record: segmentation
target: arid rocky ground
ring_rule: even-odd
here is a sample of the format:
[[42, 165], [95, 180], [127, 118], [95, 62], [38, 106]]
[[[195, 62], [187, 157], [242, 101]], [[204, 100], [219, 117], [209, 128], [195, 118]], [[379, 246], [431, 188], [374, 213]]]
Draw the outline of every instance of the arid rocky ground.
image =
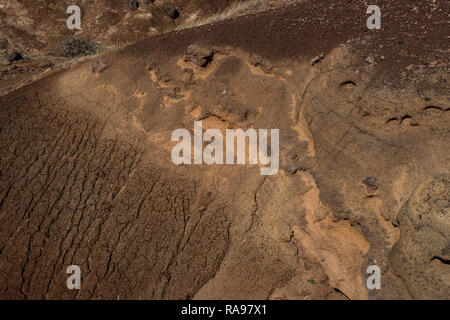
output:
[[[230, 7], [233, 1], [174, 1], [181, 15], [175, 20], [167, 16], [158, 0], [131, 11], [128, 1], [78, 1], [83, 11], [83, 30], [68, 31], [65, 24], [67, 2], [4, 0], [0, 7], [0, 77], [0, 299], [450, 299], [450, 204], [449, 3], [443, 0], [347, 1], [271, 1], [250, 9], [245, 14], [218, 21], [210, 18]], [[192, 129], [195, 120], [201, 120], [204, 128], [280, 129], [280, 170], [275, 176], [262, 176], [257, 165], [173, 165], [171, 133], [178, 128]], [[70, 59], [55, 54], [63, 40], [76, 36], [99, 44], [104, 50], [93, 56]], [[66, 267], [79, 264], [82, 271], [82, 290], [66, 289]], [[382, 30], [368, 30], [366, 9], [369, 4], [379, 4], [382, 14]], [[381, 267], [381, 290], [368, 290], [366, 268], [372, 264]], [[8, 62], [10, 50], [19, 51], [26, 59]], [[197, 65], [191, 54], [208, 58], [207, 65]], [[209, 23], [193, 23], [192, 15]]]

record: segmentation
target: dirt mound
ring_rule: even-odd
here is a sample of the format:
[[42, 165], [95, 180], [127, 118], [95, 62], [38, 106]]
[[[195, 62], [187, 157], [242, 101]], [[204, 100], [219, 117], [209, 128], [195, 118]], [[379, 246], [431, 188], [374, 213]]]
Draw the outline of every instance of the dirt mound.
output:
[[[399, 1], [380, 6], [387, 13], [382, 30], [366, 32], [365, 7], [362, 2], [305, 1], [198, 27], [158, 35], [119, 50], [110, 51], [0, 97], [0, 284], [0, 297], [11, 299], [205, 299], [320, 299], [447, 298], [450, 285], [448, 261], [448, 193], [449, 155], [448, 54], [443, 29], [448, 27], [444, 2]], [[259, 165], [174, 165], [171, 158], [173, 130], [185, 128], [192, 132], [194, 121], [201, 121], [204, 129], [216, 129], [225, 135], [226, 129], [279, 129], [280, 170], [274, 176], [261, 176]], [[366, 287], [367, 266], [378, 265], [382, 272], [382, 289], [370, 290]], [[66, 268], [71, 265], [81, 266], [82, 290], [68, 290]]]

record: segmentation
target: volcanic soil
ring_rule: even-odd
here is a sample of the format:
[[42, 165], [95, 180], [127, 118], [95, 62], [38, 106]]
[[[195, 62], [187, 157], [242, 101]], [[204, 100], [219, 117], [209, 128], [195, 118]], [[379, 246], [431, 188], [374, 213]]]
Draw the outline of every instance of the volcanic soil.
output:
[[[0, 299], [449, 299], [450, 295], [450, 184], [448, 2], [443, 0], [423, 1], [411, 0], [377, 1], [382, 13], [382, 30], [367, 30], [367, 1], [314, 1], [304, 0], [271, 5], [245, 15], [181, 30], [175, 25], [137, 42], [76, 61], [29, 82], [11, 85], [0, 98]], [[261, 176], [259, 165], [173, 165], [171, 133], [180, 127], [192, 131], [194, 121], [202, 121], [203, 129], [280, 129], [280, 170], [275, 176]], [[68, 290], [66, 269], [71, 265], [81, 266], [82, 290]], [[368, 266], [381, 268], [382, 289], [370, 291], [366, 284]], [[199, 7], [215, 12], [223, 7], [205, 7], [212, 1], [197, 1]], [[194, 57], [204, 58], [202, 65]]]

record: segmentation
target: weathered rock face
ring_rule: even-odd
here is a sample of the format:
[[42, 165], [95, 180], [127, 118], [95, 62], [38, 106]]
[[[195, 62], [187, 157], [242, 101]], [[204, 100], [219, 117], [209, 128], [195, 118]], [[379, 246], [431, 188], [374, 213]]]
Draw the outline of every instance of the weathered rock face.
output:
[[391, 254], [391, 259], [394, 272], [404, 280], [412, 297], [418, 299], [448, 299], [450, 295], [450, 208], [450, 181], [448, 175], [428, 180], [418, 187], [399, 213], [398, 218], [401, 229], [400, 241], [394, 247]]
[[[81, 298], [136, 299], [318, 299], [449, 298], [449, 155], [448, 56], [440, 50], [446, 39], [425, 37], [413, 60], [397, 62], [391, 59], [400, 49], [413, 51], [414, 43], [399, 44], [390, 33], [357, 37], [359, 26], [348, 33], [319, 38], [315, 37], [337, 27], [320, 21], [329, 11], [329, 4], [307, 2], [277, 11], [162, 35], [103, 55], [24, 87], [0, 99], [0, 298], [70, 299]], [[179, 128], [192, 130], [194, 121], [202, 121], [203, 129], [280, 129], [280, 170], [274, 176], [261, 176], [259, 165], [173, 165], [171, 132]], [[396, 28], [400, 21], [385, 22], [398, 37], [420, 36], [439, 28], [428, 21], [420, 29]], [[66, 289], [67, 266], [79, 265], [83, 280], [80, 292]], [[366, 288], [367, 266], [378, 265], [382, 272], [380, 291]], [[330, 19], [348, 27], [347, 15], [354, 16], [364, 7], [340, 7]], [[282, 31], [268, 40], [268, 16]], [[392, 9], [401, 17], [410, 0]], [[294, 43], [290, 37], [295, 28], [302, 31]], [[249, 25], [256, 26], [244, 34], [242, 28]], [[368, 60], [368, 54], [381, 58]], [[306, 51], [299, 52], [301, 42]], [[426, 63], [438, 59], [437, 65]]]

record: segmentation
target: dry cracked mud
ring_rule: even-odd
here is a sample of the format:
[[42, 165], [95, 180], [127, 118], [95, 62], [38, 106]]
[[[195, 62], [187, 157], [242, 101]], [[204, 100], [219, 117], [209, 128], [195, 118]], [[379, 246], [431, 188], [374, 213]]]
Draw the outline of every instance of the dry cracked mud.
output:
[[[382, 30], [367, 30], [365, 1], [287, 1], [249, 14], [191, 28], [176, 30], [171, 26], [164, 32], [80, 61], [8, 89], [0, 99], [0, 299], [450, 299], [450, 149], [448, 3], [438, 0], [426, 2], [400, 0], [379, 4], [383, 13]], [[262, 176], [258, 165], [173, 165], [171, 133], [180, 127], [192, 131], [194, 121], [202, 121], [203, 129], [280, 129], [280, 170], [274, 176]], [[82, 290], [68, 290], [66, 268], [71, 265], [79, 265], [82, 273]], [[373, 264], [381, 267], [381, 290], [368, 290], [366, 269]], [[119, 18], [103, 28], [125, 28]], [[225, 8], [230, 2], [205, 9], [205, 13]], [[9, 87], [11, 78], [5, 78], [1, 88]]]

